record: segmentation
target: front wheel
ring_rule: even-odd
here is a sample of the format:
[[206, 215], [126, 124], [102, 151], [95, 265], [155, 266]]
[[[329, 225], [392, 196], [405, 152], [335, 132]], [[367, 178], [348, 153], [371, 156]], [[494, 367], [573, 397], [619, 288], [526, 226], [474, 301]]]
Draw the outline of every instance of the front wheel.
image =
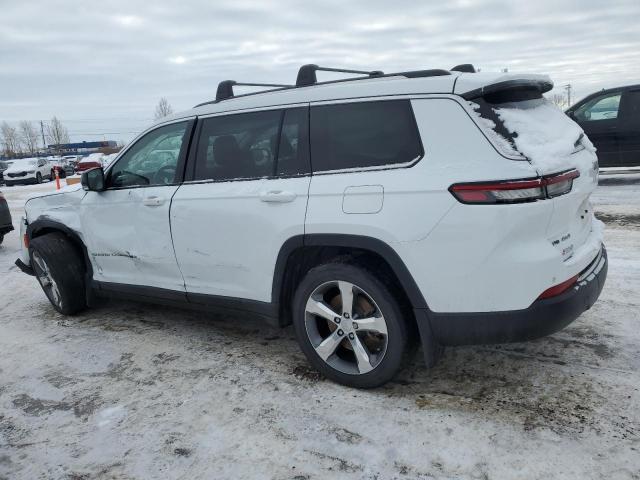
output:
[[373, 388], [386, 383], [401, 369], [409, 353], [409, 328], [398, 302], [388, 288], [371, 273], [359, 267], [343, 263], [332, 263], [312, 268], [299, 285], [293, 301], [293, 321], [298, 341], [311, 364], [327, 377], [344, 385], [360, 388]]
[[36, 175], [36, 183], [38, 184], [42, 183], [42, 176], [40, 172], [37, 172]]
[[63, 233], [54, 232], [37, 237], [31, 240], [29, 246], [30, 262], [36, 276], [45, 294], [55, 309], [62, 314], [71, 315], [83, 310], [86, 306], [85, 287], [84, 277], [85, 273], [84, 261], [80, 252]]

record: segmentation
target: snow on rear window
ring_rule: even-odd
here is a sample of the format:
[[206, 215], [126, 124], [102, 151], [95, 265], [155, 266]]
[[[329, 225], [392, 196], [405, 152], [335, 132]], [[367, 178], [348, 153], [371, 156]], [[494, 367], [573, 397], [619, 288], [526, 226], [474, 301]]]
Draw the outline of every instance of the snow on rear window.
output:
[[595, 149], [580, 127], [549, 100], [542, 98], [509, 104], [494, 109], [504, 126], [513, 136], [513, 141], [517, 150], [529, 158], [531, 162], [545, 170], [560, 168], [567, 165], [567, 157], [576, 151], [579, 138], [582, 146], [594, 152]]
[[477, 120], [482, 129], [492, 142], [498, 149], [502, 153], [508, 156], [515, 156], [519, 157], [522, 156], [514, 147], [511, 142], [496, 131], [497, 126], [495, 122], [488, 118], [485, 118], [480, 111], [481, 106], [476, 103], [469, 101], [468, 104], [470, 105]]

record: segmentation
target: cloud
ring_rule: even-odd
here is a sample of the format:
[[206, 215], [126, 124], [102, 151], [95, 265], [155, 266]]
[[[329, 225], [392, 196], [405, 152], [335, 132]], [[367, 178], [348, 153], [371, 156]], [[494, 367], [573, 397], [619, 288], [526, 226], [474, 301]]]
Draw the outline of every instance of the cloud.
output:
[[140, 131], [150, 122], [156, 102], [164, 95], [177, 111], [214, 97], [218, 81], [228, 79], [293, 83], [298, 67], [305, 63], [393, 71], [427, 68], [449, 68], [460, 63], [472, 63], [485, 71], [498, 70], [549, 73], [558, 85], [572, 83], [576, 96], [583, 96], [596, 89], [640, 81], [640, 30], [636, 25], [640, 14], [640, 2], [634, 0], [609, 1], [604, 9], [600, 1], [540, 0], [536, 2], [472, 1], [433, 2], [370, 0], [326, 0], [322, 2], [223, 0], [133, 2], [122, 0], [77, 3], [58, 0], [36, 0], [28, 2], [3, 2], [0, 29], [0, 120], [43, 119], [56, 115], [69, 123], [74, 139], [84, 139], [85, 133]]

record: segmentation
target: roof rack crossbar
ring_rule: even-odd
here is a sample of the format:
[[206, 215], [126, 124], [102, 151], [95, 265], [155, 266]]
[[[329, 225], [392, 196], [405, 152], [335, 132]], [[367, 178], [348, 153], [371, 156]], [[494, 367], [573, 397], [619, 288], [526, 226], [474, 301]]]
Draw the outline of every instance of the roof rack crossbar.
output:
[[375, 77], [385, 75], [382, 71], [375, 70], [373, 71], [369, 71], [328, 67], [323, 67], [313, 64], [306, 64], [299, 68], [296, 83], [296, 87], [306, 86], [310, 86], [318, 83], [316, 73], [318, 71], [322, 71], [344, 73], [349, 73], [365, 75], [369, 77]]
[[[385, 74], [381, 71], [367, 71], [348, 69], [343, 69], [328, 67], [321, 67], [311, 64], [301, 66], [298, 72], [297, 80], [295, 85], [285, 85], [281, 84], [237, 82], [233, 80], [226, 80], [219, 82], [215, 100], [204, 102], [197, 105], [193, 108], [215, 103], [236, 97], [240, 97], [315, 85], [328, 84], [356, 81], [371, 78], [393, 77], [418, 78], [447, 75], [451, 75], [451, 71], [440, 69], [422, 70], [391, 73]], [[318, 82], [316, 76], [316, 71], [326, 71], [344, 73], [353, 73], [365, 75], [365, 76]], [[233, 91], [233, 86], [243, 86], [272, 87], [272, 89], [256, 92], [245, 93], [240, 95], [235, 95]]]
[[264, 83], [244, 82], [237, 82], [233, 80], [226, 80], [219, 83], [218, 86], [216, 96], [216, 101], [220, 101], [235, 97], [234, 96], [233, 87], [236, 86], [244, 86], [267, 87], [273, 87], [274, 89], [289, 88], [292, 86], [290, 85], [278, 84]]

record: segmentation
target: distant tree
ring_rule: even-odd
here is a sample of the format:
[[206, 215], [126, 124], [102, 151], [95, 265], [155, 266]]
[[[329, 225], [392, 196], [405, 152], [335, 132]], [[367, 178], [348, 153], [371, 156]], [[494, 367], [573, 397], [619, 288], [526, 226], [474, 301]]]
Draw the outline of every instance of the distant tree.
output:
[[560, 93], [553, 93], [549, 98], [549, 100], [557, 106], [561, 108], [568, 106], [568, 103], [566, 98], [564, 94]]
[[15, 155], [20, 152], [21, 148], [20, 141], [20, 136], [18, 130], [14, 127], [5, 121], [0, 127], [0, 139], [1, 139], [5, 155], [11, 157]]
[[32, 122], [28, 121], [21, 121], [19, 126], [21, 137], [22, 142], [29, 154], [35, 154], [38, 149], [38, 144], [39, 134], [37, 130], [34, 126]]
[[173, 110], [167, 99], [163, 96], [159, 101], [156, 107], [154, 117], [155, 120], [159, 120], [173, 113]]
[[55, 115], [47, 126], [47, 135], [48, 139], [52, 144], [56, 145], [65, 144], [70, 142], [70, 140], [67, 128], [66, 128]]

